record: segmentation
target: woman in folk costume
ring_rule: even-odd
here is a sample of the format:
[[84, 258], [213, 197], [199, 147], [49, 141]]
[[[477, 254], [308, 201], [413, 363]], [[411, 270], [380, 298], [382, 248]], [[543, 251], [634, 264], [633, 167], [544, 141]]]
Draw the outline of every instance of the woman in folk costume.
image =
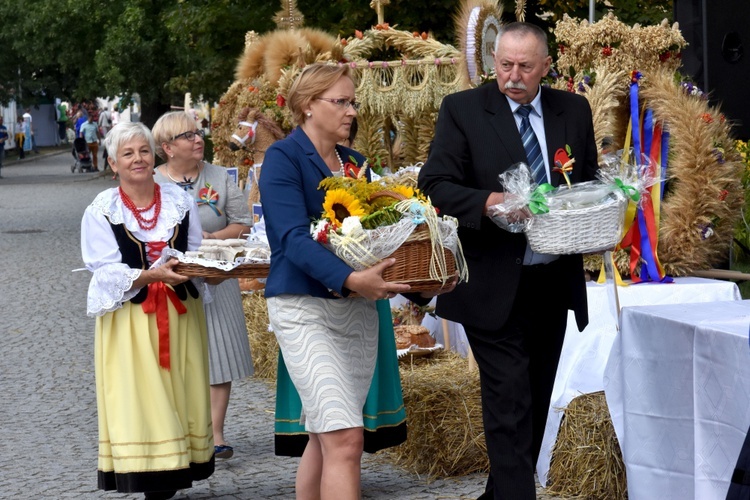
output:
[[154, 182], [154, 142], [150, 131], [141, 123], [123, 123], [110, 132], [106, 140], [110, 166], [119, 176], [121, 186], [101, 192], [83, 214], [81, 235], [83, 261], [93, 275], [88, 291], [87, 314], [96, 317], [95, 340], [95, 360], [99, 437], [98, 484], [100, 489], [131, 493], [144, 492], [147, 499], [169, 499], [180, 489], [191, 487], [193, 481], [208, 478], [215, 470], [210, 408], [206, 324], [199, 289], [188, 278], [174, 272], [175, 260], [160, 261], [152, 268], [166, 246], [182, 251], [197, 249], [201, 240], [201, 228], [195, 200], [179, 187], [171, 184], [160, 186]]

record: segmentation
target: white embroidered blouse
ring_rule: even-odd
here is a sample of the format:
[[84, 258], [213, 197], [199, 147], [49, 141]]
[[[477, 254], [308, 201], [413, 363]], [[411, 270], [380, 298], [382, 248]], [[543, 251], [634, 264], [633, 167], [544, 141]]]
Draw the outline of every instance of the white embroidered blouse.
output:
[[[117, 309], [138, 294], [140, 288], [131, 289], [133, 283], [140, 275], [143, 270], [131, 268], [122, 261], [122, 255], [110, 224], [123, 224], [134, 237], [143, 242], [168, 241], [174, 233], [174, 228], [190, 213], [188, 233], [188, 250], [195, 250], [200, 246], [202, 235], [198, 208], [193, 198], [181, 188], [172, 184], [161, 185], [161, 211], [155, 227], [147, 232], [140, 228], [134, 216], [123, 204], [117, 188], [112, 188], [100, 193], [84, 212], [81, 228], [81, 241], [82, 255], [86, 268], [93, 273], [87, 295], [87, 315], [92, 316], [100, 316]], [[153, 217], [153, 208], [142, 215], [147, 218]]]

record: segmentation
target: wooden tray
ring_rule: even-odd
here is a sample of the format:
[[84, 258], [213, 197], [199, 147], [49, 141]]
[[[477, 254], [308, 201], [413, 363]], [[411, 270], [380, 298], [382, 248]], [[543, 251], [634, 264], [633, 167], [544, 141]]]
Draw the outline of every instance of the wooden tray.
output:
[[269, 272], [270, 264], [252, 263], [242, 264], [231, 270], [225, 271], [217, 268], [202, 266], [197, 264], [185, 263], [178, 263], [174, 268], [175, 272], [184, 276], [210, 278], [214, 277], [229, 278], [266, 278]]
[[423, 348], [411, 349], [397, 358], [400, 360], [405, 360], [411, 358], [417, 358], [428, 357], [438, 352], [441, 352], [445, 349], [442, 347], [435, 348]]

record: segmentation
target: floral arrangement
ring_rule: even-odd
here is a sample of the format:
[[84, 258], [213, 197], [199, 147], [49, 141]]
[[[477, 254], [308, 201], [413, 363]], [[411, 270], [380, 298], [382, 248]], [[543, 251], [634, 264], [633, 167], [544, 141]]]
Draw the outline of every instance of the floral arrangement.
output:
[[[363, 174], [360, 178], [340, 177], [330, 177], [321, 181], [319, 188], [326, 191], [320, 219], [311, 223], [311, 234], [314, 240], [329, 248], [355, 269], [362, 270], [371, 266], [391, 255], [415, 235], [427, 235], [424, 239], [432, 248], [429, 266], [429, 277], [422, 278], [444, 283], [451, 278], [444, 250], [450, 250], [453, 254], [460, 280], [468, 278], [457, 234], [457, 221], [451, 217], [438, 217], [438, 211], [418, 189], [399, 183], [398, 177], [388, 176], [370, 183]], [[426, 229], [424, 233], [417, 233], [417, 228]]]
[[326, 191], [323, 207], [322, 217], [314, 226], [312, 233], [315, 240], [325, 244], [328, 240], [328, 233], [332, 231], [344, 235], [350, 234], [354, 228], [372, 229], [393, 224], [399, 221], [404, 214], [395, 208], [400, 200], [414, 200], [415, 205], [412, 209], [416, 214], [431, 208], [426, 198], [418, 189], [395, 183], [387, 177], [381, 182], [367, 182], [362, 178], [357, 179], [348, 177], [329, 177], [322, 181], [319, 188]]

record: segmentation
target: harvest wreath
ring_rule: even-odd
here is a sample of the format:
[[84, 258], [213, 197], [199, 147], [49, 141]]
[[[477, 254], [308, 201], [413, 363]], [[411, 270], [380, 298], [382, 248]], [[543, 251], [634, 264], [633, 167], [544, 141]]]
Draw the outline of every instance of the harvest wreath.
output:
[[459, 282], [468, 280], [468, 273], [458, 237], [456, 219], [448, 216], [439, 217], [437, 211], [419, 190], [400, 184], [387, 176], [376, 182], [367, 182], [363, 175], [356, 179], [345, 177], [330, 177], [321, 181], [319, 188], [326, 191], [321, 218], [311, 224], [311, 236], [356, 270], [363, 270], [376, 264], [387, 257], [395, 257], [396, 263], [384, 271], [383, 278], [387, 281], [409, 284], [412, 291], [437, 291], [457, 274]]

